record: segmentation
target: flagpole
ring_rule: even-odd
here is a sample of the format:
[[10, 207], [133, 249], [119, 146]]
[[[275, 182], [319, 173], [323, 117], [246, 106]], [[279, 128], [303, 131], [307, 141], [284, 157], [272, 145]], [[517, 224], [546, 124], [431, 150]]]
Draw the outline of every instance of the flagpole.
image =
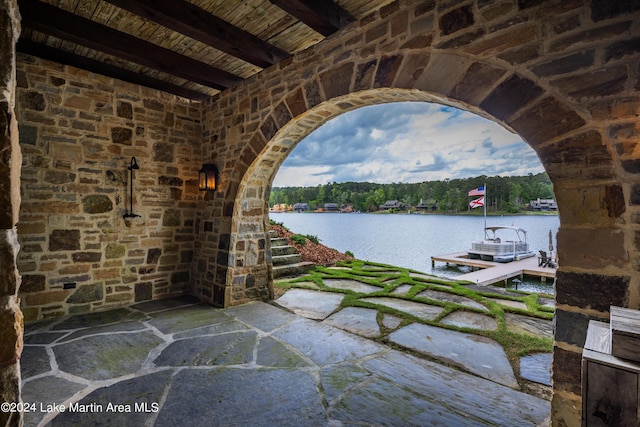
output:
[[485, 231], [487, 226], [486, 219], [487, 207], [486, 209], [487, 203], [487, 185], [485, 182], [484, 187], [484, 195], [485, 199], [484, 208], [484, 225]]

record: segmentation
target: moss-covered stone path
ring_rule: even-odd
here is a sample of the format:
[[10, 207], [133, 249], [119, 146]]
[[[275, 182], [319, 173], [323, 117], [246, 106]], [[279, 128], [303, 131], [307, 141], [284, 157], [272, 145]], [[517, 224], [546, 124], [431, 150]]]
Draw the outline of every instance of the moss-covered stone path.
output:
[[[553, 296], [532, 294], [490, 286], [479, 286], [453, 280], [448, 280], [402, 268], [356, 260], [338, 263], [337, 267], [317, 267], [306, 274], [276, 282], [276, 288], [287, 291], [275, 302], [296, 313], [387, 344], [391, 344], [510, 387], [529, 390], [532, 382], [547, 386], [551, 385], [550, 372], [552, 344]], [[534, 386], [535, 391], [540, 392], [541, 387]]]

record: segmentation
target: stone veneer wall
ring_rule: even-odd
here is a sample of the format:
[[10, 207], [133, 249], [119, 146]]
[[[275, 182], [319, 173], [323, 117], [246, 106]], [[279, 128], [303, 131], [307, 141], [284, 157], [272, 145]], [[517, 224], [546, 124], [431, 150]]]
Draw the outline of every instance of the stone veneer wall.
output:
[[214, 98], [204, 109], [205, 140], [204, 157], [215, 161], [222, 172], [222, 187], [216, 198], [200, 202], [198, 216], [212, 215], [198, 227], [202, 250], [196, 252], [193, 281], [197, 295], [216, 304], [234, 305], [271, 294], [270, 252], [264, 229], [268, 218], [268, 196], [272, 179], [289, 152], [305, 136], [332, 117], [358, 107], [383, 102], [416, 100], [442, 102], [490, 117], [521, 135], [536, 151], [553, 182], [561, 216], [559, 236], [560, 269], [557, 280], [556, 339], [554, 348], [552, 418], [555, 425], [580, 425], [580, 363], [588, 319], [608, 319], [610, 304], [640, 309], [640, 277], [637, 259], [640, 252], [640, 156], [638, 152], [640, 101], [640, 2], [629, 0], [504, 0], [420, 1], [400, 0], [343, 29], [340, 33]]
[[[18, 55], [17, 72], [17, 115], [20, 125], [20, 143], [24, 157], [22, 175], [22, 202], [18, 227], [20, 246], [18, 268], [23, 277], [20, 292], [23, 312], [27, 321], [95, 310], [189, 292], [190, 269], [194, 248], [194, 226], [197, 191], [197, 172], [201, 164], [201, 106], [167, 94], [25, 55]], [[139, 218], [122, 218], [129, 208], [129, 164], [134, 155], [140, 168], [135, 171], [133, 211]], [[65, 289], [65, 284], [75, 283], [76, 288]]]
[[[20, 204], [20, 192], [19, 185], [21, 162], [21, 155], [18, 139], [18, 125], [15, 115], [15, 45], [20, 33], [17, 6], [15, 0], [0, 0], [0, 404], [6, 402], [18, 402], [20, 398], [20, 370], [19, 359], [21, 354], [23, 341], [23, 318], [19, 306], [18, 292], [20, 281], [16, 260], [19, 248], [16, 228]], [[22, 414], [0, 411], [0, 426], [19, 426], [22, 422]]]

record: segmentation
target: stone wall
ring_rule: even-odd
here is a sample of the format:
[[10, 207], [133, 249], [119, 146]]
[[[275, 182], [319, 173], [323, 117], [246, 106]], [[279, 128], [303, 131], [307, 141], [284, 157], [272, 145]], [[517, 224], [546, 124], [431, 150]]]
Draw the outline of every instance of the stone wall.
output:
[[[535, 149], [553, 181], [561, 218], [554, 363], [553, 424], [580, 425], [580, 360], [588, 319], [608, 319], [609, 304], [640, 308], [640, 181], [639, 128], [636, 121], [640, 112], [640, 3], [634, 0], [494, 0], [426, 1], [398, 0], [315, 46], [214, 97], [204, 108], [160, 93], [27, 56], [19, 57], [15, 115], [13, 83], [13, 42], [17, 36], [14, 0], [1, 0], [0, 45], [1, 109], [0, 212], [1, 312], [0, 378], [3, 400], [14, 400], [19, 390], [17, 364], [21, 345], [22, 319], [15, 294], [20, 281], [16, 269], [17, 236], [22, 247], [17, 264], [23, 278], [21, 297], [27, 320], [94, 310], [191, 290], [202, 299], [224, 307], [271, 296], [270, 250], [265, 231], [271, 182], [282, 162], [299, 141], [330, 118], [361, 106], [394, 101], [430, 101], [451, 105], [484, 115], [517, 132]], [[215, 163], [221, 171], [220, 192], [198, 196], [195, 176], [202, 163]], [[128, 205], [127, 168], [132, 155], [138, 160], [134, 210], [141, 218], [122, 219]], [[24, 156], [22, 172], [22, 205], [16, 234], [20, 153], [16, 138], [16, 114], [20, 127], [20, 143]]]
[[640, 198], [637, 116], [640, 112], [640, 49], [640, 3], [634, 1], [564, 0], [534, 1], [516, 0], [436, 1], [396, 1], [306, 51], [215, 97], [205, 108], [202, 121], [206, 131], [204, 157], [216, 162], [222, 173], [222, 190], [215, 199], [200, 202], [197, 213], [217, 212], [209, 227], [199, 224], [201, 248], [197, 252], [193, 278], [196, 293], [208, 301], [233, 305], [270, 295], [270, 252], [265, 234], [268, 195], [274, 175], [290, 151], [304, 137], [332, 117], [361, 106], [396, 101], [432, 101], [459, 107], [493, 119], [522, 136], [536, 151], [553, 181], [561, 218], [558, 246], [560, 265], [557, 281], [556, 337], [553, 369], [554, 389], [552, 417], [555, 425], [580, 425], [580, 360], [589, 318], [608, 320], [610, 304], [640, 309], [640, 277], [638, 273]]
[[[194, 226], [197, 191], [197, 172], [201, 164], [201, 104], [180, 100], [173, 96], [29, 56], [19, 54], [17, 69], [17, 114], [20, 125], [20, 143], [24, 157], [21, 188], [23, 196], [18, 231], [21, 248], [17, 266], [23, 277], [20, 295], [26, 321], [91, 311], [188, 292], [194, 245]], [[134, 171], [133, 210], [139, 217], [125, 219], [123, 215], [130, 211], [130, 162], [134, 155], [140, 169]]]
[[[19, 359], [22, 351], [23, 319], [17, 295], [20, 282], [16, 259], [19, 248], [16, 228], [20, 203], [20, 193], [19, 184], [21, 164], [21, 155], [18, 139], [18, 125], [15, 115], [15, 45], [20, 33], [17, 5], [14, 0], [0, 0], [0, 404], [7, 402], [18, 402], [20, 398], [20, 370]], [[0, 426], [20, 426], [22, 421], [21, 414], [0, 411]]]

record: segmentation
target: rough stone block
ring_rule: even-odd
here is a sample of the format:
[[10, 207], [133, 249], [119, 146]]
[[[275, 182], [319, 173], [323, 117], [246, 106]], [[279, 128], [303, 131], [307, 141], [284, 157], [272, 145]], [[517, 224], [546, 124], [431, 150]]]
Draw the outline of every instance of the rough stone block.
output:
[[556, 300], [558, 304], [565, 304], [580, 308], [596, 310], [602, 312], [608, 312], [611, 305], [623, 307], [627, 306], [630, 278], [627, 276], [611, 276], [599, 274], [577, 273], [570, 273], [559, 270], [557, 273], [556, 284]]
[[297, 89], [297, 90], [288, 95], [286, 99], [286, 103], [294, 118], [302, 114], [306, 111], [306, 106], [303, 93], [301, 89]]
[[22, 349], [22, 337], [24, 328], [24, 324], [22, 313], [16, 304], [7, 304], [0, 312], [0, 368], [4, 368], [17, 362]]
[[32, 91], [21, 92], [20, 98], [20, 102], [23, 107], [29, 109], [37, 111], [44, 111], [46, 108], [46, 103], [44, 95], [38, 92]]
[[635, 11], [640, 10], [640, 3], [634, 0], [621, 0], [613, 2], [606, 0], [591, 0], [591, 11], [592, 19], [596, 22], [617, 17]]
[[175, 272], [171, 274], [171, 284], [178, 285], [188, 285], [190, 277], [190, 275], [188, 271], [181, 271], [179, 272]]
[[95, 284], [80, 286], [67, 300], [67, 303], [72, 304], [84, 304], [92, 302], [102, 301], [103, 297], [104, 297], [103, 286], [100, 282]]
[[475, 22], [473, 13], [473, 9], [471, 5], [466, 5], [445, 14], [439, 19], [439, 24], [442, 35], [449, 35], [468, 27], [472, 26]]
[[49, 237], [49, 251], [80, 250], [80, 230], [53, 230]]
[[26, 293], [44, 291], [46, 284], [46, 276], [41, 274], [33, 274], [29, 275], [22, 275], [22, 282], [20, 288], [20, 293]]
[[582, 74], [554, 80], [551, 82], [552, 86], [578, 100], [591, 99], [605, 96], [618, 94], [622, 92], [629, 76], [626, 65], [618, 65], [594, 70], [590, 70]]
[[506, 71], [500, 68], [495, 67], [492, 65], [478, 62], [471, 65], [459, 81], [451, 91], [451, 97], [473, 104], [477, 104], [481, 102], [492, 87], [505, 75]]
[[513, 75], [498, 86], [480, 105], [481, 108], [499, 119], [507, 121], [507, 119], [544, 93], [544, 90], [531, 81], [523, 77], [517, 75]]
[[558, 347], [554, 347], [553, 364], [553, 379], [554, 389], [568, 391], [575, 394], [580, 394], [581, 390], [581, 354], [565, 350]]
[[90, 262], [98, 262], [101, 260], [102, 254], [101, 252], [75, 252], [77, 253], [72, 254], [72, 260], [77, 263]]
[[423, 74], [416, 83], [416, 88], [437, 93], [449, 94], [453, 88], [456, 82], [465, 72], [468, 65], [468, 59], [459, 55], [449, 55], [441, 54], [431, 56]]
[[629, 256], [625, 247], [624, 240], [624, 231], [612, 228], [608, 229], [571, 229], [561, 228], [558, 233], [558, 253], [563, 265], [582, 268], [590, 270], [599, 269], [603, 269], [612, 266], [624, 267], [629, 260]]
[[174, 209], [169, 209], [165, 211], [163, 218], [162, 225], [165, 226], [180, 226], [181, 222], [181, 217], [180, 210]]
[[338, 97], [349, 93], [351, 82], [351, 78], [353, 74], [354, 64], [350, 62], [325, 72], [320, 75], [320, 79], [327, 99]]
[[160, 142], [153, 144], [153, 150], [152, 157], [154, 161], [162, 162], [166, 162], [170, 163], [174, 161], [174, 150], [175, 144]]
[[44, 181], [49, 182], [53, 184], [65, 184], [76, 180], [76, 174], [74, 173], [61, 171], [49, 170], [44, 172]]
[[594, 63], [596, 50], [594, 49], [588, 49], [590, 50], [575, 53], [538, 64], [531, 69], [537, 76], [544, 77], [559, 75], [580, 70], [580, 69], [589, 67]]
[[[584, 179], [591, 178], [600, 179], [609, 178], [613, 175], [612, 162], [612, 156], [598, 131], [591, 130], [554, 143], [538, 150], [541, 161], [546, 165], [548, 172], [552, 179], [567, 178], [575, 178]], [[563, 130], [567, 131], [571, 127], [579, 127], [581, 119], [575, 117], [572, 112], [564, 118], [568, 121]], [[557, 119], [544, 115], [553, 124]], [[537, 125], [542, 126], [541, 120]], [[560, 116], [562, 111], [557, 111]], [[527, 137], [526, 132], [523, 136]], [[543, 134], [543, 136], [552, 136]]]
[[149, 282], [142, 282], [140, 283], [136, 283], [134, 292], [135, 294], [135, 302], [151, 300], [153, 296], [153, 285]]
[[70, 292], [65, 290], [57, 290], [53, 291], [38, 293], [28, 294], [24, 296], [27, 305], [32, 306], [41, 306], [50, 305], [54, 303], [59, 303], [65, 301], [68, 296]]
[[128, 119], [132, 119], [133, 117], [133, 112], [132, 105], [131, 103], [122, 101], [118, 101], [117, 108], [117, 115], [118, 117], [122, 117]]
[[109, 212], [113, 210], [113, 204], [109, 196], [105, 195], [90, 195], [83, 198], [83, 212], [91, 214], [96, 214]]
[[623, 191], [621, 187], [617, 185], [611, 186], [600, 186], [584, 188], [567, 188], [562, 186], [558, 186], [555, 192], [557, 202], [561, 207], [563, 224], [566, 226], [576, 225], [583, 226], [587, 224], [602, 226], [608, 226], [613, 225], [616, 221], [626, 210]]
[[121, 258], [125, 256], [126, 250], [125, 246], [113, 243], [109, 243], [105, 248], [105, 257], [106, 259], [110, 259]]
[[158, 179], [158, 184], [160, 185], [164, 185], [178, 187], [182, 186], [184, 183], [183, 179], [182, 179], [178, 177], [174, 177], [160, 176]]
[[148, 264], [157, 264], [162, 252], [163, 251], [159, 248], [150, 248], [147, 253], [147, 257], [146, 262]]
[[117, 144], [128, 145], [128, 146], [132, 145], [132, 139], [133, 133], [132, 129], [120, 127], [115, 127], [111, 129], [111, 139], [113, 143]]
[[374, 87], [388, 87], [392, 86], [402, 62], [403, 57], [399, 55], [393, 56], [383, 56], [380, 60], [374, 81]]
[[356, 72], [354, 86], [354, 90], [359, 90], [371, 88], [374, 75], [377, 62], [376, 60], [372, 60], [365, 63], [358, 65]]
[[556, 308], [554, 320], [554, 337], [556, 341], [563, 342], [580, 347], [584, 347], [589, 320], [591, 320], [590, 316], [582, 313], [571, 312], [559, 309]]

